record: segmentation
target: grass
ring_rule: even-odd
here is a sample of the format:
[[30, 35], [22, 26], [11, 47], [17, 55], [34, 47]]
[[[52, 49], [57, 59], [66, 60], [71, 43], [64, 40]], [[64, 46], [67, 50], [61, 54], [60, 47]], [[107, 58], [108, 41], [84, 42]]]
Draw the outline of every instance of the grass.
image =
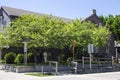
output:
[[34, 72], [36, 73], [27, 73], [24, 75], [36, 76], [41, 77], [50, 76], [55, 75], [50, 73], [45, 73], [45, 74]]

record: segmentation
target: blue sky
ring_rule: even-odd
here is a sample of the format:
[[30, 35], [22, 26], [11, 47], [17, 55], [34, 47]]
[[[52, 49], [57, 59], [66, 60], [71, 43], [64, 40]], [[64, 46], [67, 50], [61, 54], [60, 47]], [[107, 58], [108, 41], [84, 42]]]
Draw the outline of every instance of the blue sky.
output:
[[50, 14], [57, 16], [69, 18], [73, 19], [78, 18], [85, 18], [91, 15], [92, 13], [92, 9], [96, 9], [97, 13], [97, 15], [101, 15], [106, 16], [110, 14], [115, 15], [119, 15], [120, 13], [120, 0], [0, 0], [0, 6], [7, 6], [17, 8], [33, 11], [41, 13]]

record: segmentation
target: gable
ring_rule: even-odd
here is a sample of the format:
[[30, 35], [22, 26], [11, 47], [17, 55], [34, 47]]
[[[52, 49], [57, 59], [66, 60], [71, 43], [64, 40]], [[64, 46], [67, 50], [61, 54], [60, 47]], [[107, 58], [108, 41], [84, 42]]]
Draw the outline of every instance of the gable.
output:
[[100, 19], [96, 14], [96, 11], [93, 10], [93, 14], [87, 18], [86, 17], [85, 21], [89, 21], [95, 24], [100, 25], [100, 23], [102, 27], [103, 25], [103, 23]]
[[91, 16], [87, 18], [86, 17], [86, 21], [90, 21], [95, 24], [103, 23], [102, 22], [98, 17], [97, 15], [93, 15]]

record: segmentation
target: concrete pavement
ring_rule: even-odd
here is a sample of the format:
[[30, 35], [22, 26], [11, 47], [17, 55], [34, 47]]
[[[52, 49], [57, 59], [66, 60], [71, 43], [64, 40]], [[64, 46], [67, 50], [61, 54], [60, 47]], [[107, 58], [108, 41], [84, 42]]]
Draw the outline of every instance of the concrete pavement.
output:
[[0, 71], [0, 80], [120, 80], [120, 72], [115, 72], [103, 73], [89, 74], [81, 74], [77, 75], [79, 74], [75, 75], [71, 74], [66, 75], [56, 76], [42, 77], [37, 77], [33, 76], [25, 75], [22, 73], [16, 73], [10, 72]]

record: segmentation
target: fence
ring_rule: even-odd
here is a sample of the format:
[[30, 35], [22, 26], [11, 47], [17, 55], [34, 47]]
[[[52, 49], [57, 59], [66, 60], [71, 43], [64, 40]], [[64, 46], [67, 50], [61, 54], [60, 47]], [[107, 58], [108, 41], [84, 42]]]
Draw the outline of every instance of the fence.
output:
[[[58, 62], [54, 61], [49, 61], [49, 72], [50, 74], [52, 70], [56, 70], [55, 71], [56, 76], [58, 73]], [[56, 65], [54, 66], [51, 65]]]
[[113, 57], [109, 58], [100, 58], [90, 57], [92, 58], [88, 57], [82, 57], [82, 59], [71, 61], [70, 66], [69, 64], [69, 68], [66, 64], [66, 66], [63, 66], [59, 65], [58, 67], [58, 62], [54, 61], [49, 61], [49, 65], [45, 65], [31, 66], [16, 66], [13, 64], [4, 64], [0, 66], [0, 69], [7, 71], [20, 72], [36, 71], [41, 71], [42, 73], [47, 72], [51, 73], [51, 72], [56, 74], [57, 76], [59, 70], [60, 71], [62, 72], [66, 70], [67, 73], [69, 69], [69, 72], [78, 73], [84, 73], [89, 71], [92, 72], [94, 71], [97, 72], [113, 71], [117, 71], [120, 70], [120, 63], [118, 63], [120, 59], [117, 59]]
[[111, 69], [111, 71], [116, 69], [120, 69], [120, 66], [117, 62], [116, 58], [112, 57], [113, 58], [102, 58], [88, 57], [82, 57], [82, 59], [80, 60], [75, 60], [71, 62], [71, 68], [75, 74], [76, 73], [77, 73], [82, 70], [83, 71], [92, 71], [90, 72], [95, 71], [101, 72], [106, 71], [110, 71]]

